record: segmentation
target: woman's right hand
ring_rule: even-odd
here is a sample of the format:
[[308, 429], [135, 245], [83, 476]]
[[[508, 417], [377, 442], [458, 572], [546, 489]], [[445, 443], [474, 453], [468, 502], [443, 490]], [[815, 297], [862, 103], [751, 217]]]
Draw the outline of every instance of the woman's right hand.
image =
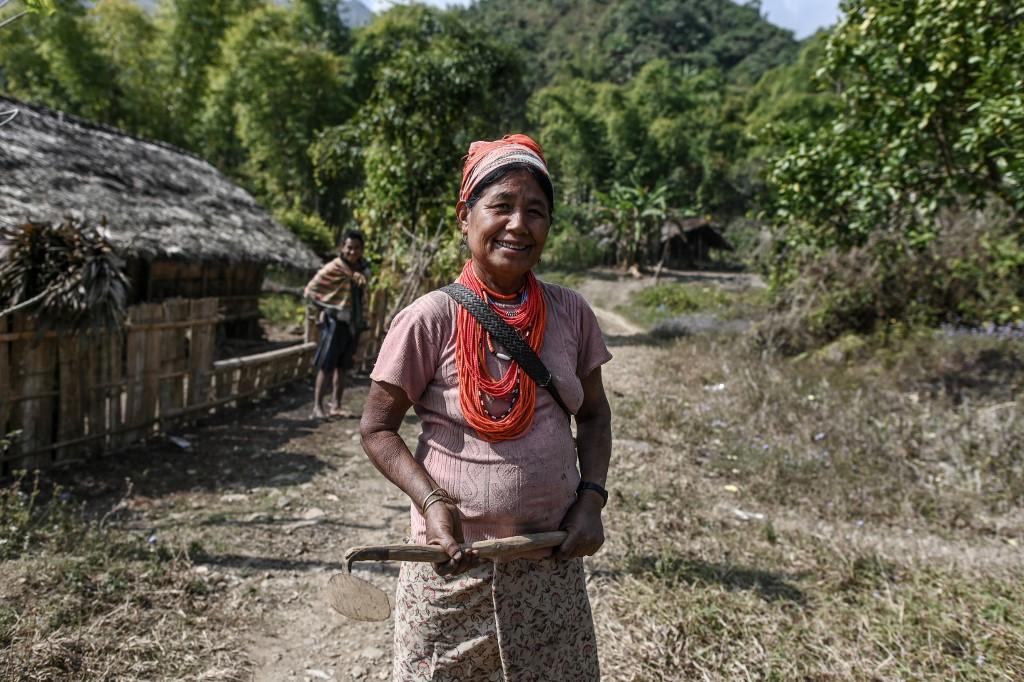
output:
[[463, 540], [459, 512], [455, 506], [444, 502], [431, 504], [424, 513], [426, 529], [426, 543], [441, 546], [451, 559], [447, 562], [434, 564], [435, 571], [441, 576], [452, 576], [461, 574], [480, 564], [478, 553], [472, 550], [463, 550], [460, 545]]

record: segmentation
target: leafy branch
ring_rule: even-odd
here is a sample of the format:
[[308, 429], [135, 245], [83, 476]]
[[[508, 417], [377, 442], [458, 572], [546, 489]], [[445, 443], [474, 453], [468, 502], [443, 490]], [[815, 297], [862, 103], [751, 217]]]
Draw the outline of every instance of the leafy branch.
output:
[[[25, 9], [7, 18], [0, 21], [0, 30], [26, 14], [40, 12], [51, 14], [57, 10], [53, 0], [23, 0]], [[8, 110], [0, 111], [0, 127], [10, 123], [18, 114], [17, 108]], [[13, 1], [11, 0], [0, 0], [0, 11]]]
[[[56, 7], [53, 0], [23, 0], [21, 4], [25, 5], [25, 9], [1, 21], [0, 22], [0, 28], [4, 27], [25, 15], [30, 13], [43, 12], [50, 15], [56, 11]], [[13, 1], [11, 0], [0, 0], [0, 11]]]

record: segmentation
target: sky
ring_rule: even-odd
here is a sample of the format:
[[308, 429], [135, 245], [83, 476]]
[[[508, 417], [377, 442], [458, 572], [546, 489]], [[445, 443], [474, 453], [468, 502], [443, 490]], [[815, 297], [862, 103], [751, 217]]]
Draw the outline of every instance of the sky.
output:
[[[762, 0], [762, 12], [772, 23], [794, 31], [796, 38], [801, 39], [810, 35], [819, 28], [834, 24], [838, 17], [838, 0]], [[395, 3], [391, 0], [363, 0], [365, 4], [375, 11], [380, 11]], [[470, 0], [424, 0], [428, 4], [443, 7], [449, 5], [468, 5]]]

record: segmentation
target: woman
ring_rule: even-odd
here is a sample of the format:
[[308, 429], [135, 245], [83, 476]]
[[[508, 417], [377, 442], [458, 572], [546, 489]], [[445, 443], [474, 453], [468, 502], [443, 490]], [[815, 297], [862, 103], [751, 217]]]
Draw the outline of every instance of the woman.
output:
[[[592, 681], [599, 678], [594, 630], [584, 582], [582, 557], [595, 553], [604, 542], [601, 517], [611, 445], [610, 413], [601, 378], [601, 365], [611, 359], [591, 309], [576, 292], [537, 281], [532, 272], [542, 254], [552, 217], [553, 190], [540, 146], [523, 134], [498, 141], [473, 143], [466, 161], [456, 215], [471, 256], [458, 280], [479, 294], [530, 344], [553, 375], [558, 394], [576, 417], [577, 437], [574, 444], [568, 417], [546, 389], [539, 388], [460, 306], [439, 290], [423, 296], [395, 317], [379, 354], [361, 424], [363, 447], [376, 467], [410, 497], [413, 542], [441, 546], [451, 559], [439, 565], [402, 564], [396, 599], [394, 680], [529, 680]], [[562, 528], [569, 533], [557, 549], [497, 563], [483, 561], [458, 543]], [[422, 432], [414, 456], [397, 433], [410, 406], [422, 420]]]

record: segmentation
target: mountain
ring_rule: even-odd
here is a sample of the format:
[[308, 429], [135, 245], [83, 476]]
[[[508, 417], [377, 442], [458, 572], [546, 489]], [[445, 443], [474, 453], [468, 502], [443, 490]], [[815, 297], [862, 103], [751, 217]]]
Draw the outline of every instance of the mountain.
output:
[[516, 0], [480, 0], [464, 11], [473, 24], [517, 49], [526, 64], [528, 85], [531, 89], [548, 84], [559, 77], [580, 77], [595, 81], [626, 82], [648, 62], [659, 57], [700, 69], [716, 66], [728, 74], [733, 82], [753, 83], [768, 69], [795, 60], [799, 45], [791, 31], [773, 25], [762, 17], [758, 0], [738, 4], [729, 0]]
[[341, 3], [339, 14], [346, 25], [350, 28], [359, 28], [367, 25], [372, 22], [375, 15], [367, 6], [358, 0], [346, 0]]

